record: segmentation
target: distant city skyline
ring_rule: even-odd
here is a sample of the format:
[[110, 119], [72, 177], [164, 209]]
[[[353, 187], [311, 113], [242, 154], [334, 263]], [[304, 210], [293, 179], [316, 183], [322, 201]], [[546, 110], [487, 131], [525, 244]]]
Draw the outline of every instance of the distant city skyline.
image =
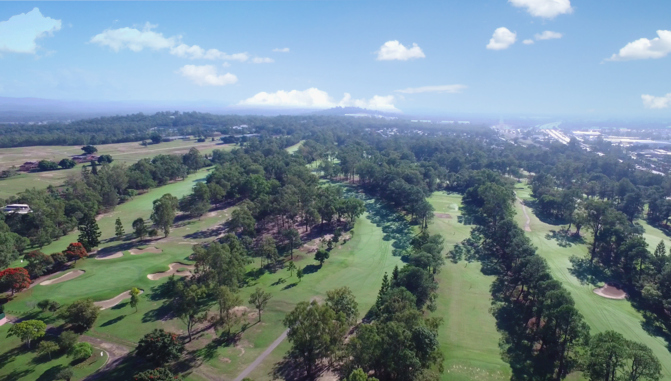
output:
[[476, 2], [334, 1], [304, 2], [90, 2], [4, 2], [0, 12], [0, 97], [25, 97], [88, 102], [152, 102], [172, 105], [200, 103], [230, 109], [315, 110], [343, 106], [406, 114], [571, 115], [589, 117], [671, 118], [671, 80], [668, 75], [671, 58], [671, 1], [614, 2], [603, 0], [485, 0]]

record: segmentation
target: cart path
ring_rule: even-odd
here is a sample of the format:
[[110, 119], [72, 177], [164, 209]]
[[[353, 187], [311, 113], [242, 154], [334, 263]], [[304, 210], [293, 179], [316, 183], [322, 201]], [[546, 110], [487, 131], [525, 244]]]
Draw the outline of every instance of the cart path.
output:
[[85, 381], [95, 380], [102, 376], [106, 371], [110, 370], [119, 365], [120, 362], [130, 353], [130, 349], [125, 346], [106, 341], [86, 335], [79, 336], [81, 341], [87, 342], [107, 352], [108, 358], [105, 364], [95, 372], [84, 378]]
[[233, 380], [236, 381], [241, 381], [251, 373], [270, 353], [286, 339], [288, 332], [288, 328], [256, 359], [242, 372]]
[[527, 212], [527, 210], [524, 204], [523, 200], [516, 196], [518, 202], [521, 204], [523, 212], [526, 218], [526, 222], [524, 228], [525, 231], [527, 232], [531, 232], [530, 223], [530, 218]]

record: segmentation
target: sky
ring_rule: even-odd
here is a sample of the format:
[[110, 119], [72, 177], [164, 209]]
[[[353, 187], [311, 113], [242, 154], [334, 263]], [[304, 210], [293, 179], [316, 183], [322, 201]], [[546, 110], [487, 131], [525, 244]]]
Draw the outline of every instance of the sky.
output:
[[187, 105], [198, 103], [244, 108], [283, 108], [319, 109], [341, 106], [353, 106], [388, 112], [439, 114], [470, 113], [517, 115], [556, 115], [671, 118], [671, 0], [538, 0], [386, 1], [240, 1], [202, 2], [2, 2], [0, 8], [0, 97], [28, 97], [75, 101], [161, 102]]

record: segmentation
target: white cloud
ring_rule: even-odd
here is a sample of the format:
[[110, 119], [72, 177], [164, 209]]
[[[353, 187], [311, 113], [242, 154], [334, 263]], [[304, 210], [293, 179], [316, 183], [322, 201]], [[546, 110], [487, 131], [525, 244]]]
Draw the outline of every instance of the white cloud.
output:
[[290, 49], [287, 47], [283, 48], [278, 48], [272, 49], [273, 52], [286, 53], [290, 52]]
[[551, 19], [559, 15], [571, 13], [573, 9], [570, 4], [570, 0], [508, 0], [513, 6], [526, 8], [527, 12], [533, 16]]
[[126, 27], [115, 29], [107, 29], [101, 33], [91, 38], [90, 42], [109, 47], [116, 52], [124, 49], [128, 49], [135, 52], [141, 51], [145, 48], [156, 50], [165, 49], [173, 47], [182, 36], [166, 38], [163, 34], [152, 31], [156, 26], [147, 22], [142, 30]]
[[501, 27], [496, 29], [486, 48], [492, 50], [501, 50], [506, 49], [510, 46], [515, 43], [516, 39], [516, 33], [511, 31], [504, 27]]
[[425, 55], [419, 46], [414, 42], [412, 47], [408, 49], [397, 40], [392, 41], [388, 41], [382, 45], [379, 51], [377, 51], [377, 60], [400, 60], [405, 61], [410, 59], [425, 58]]
[[617, 54], [613, 54], [608, 60], [613, 61], [618, 61], [644, 59], [656, 59], [664, 57], [670, 53], [671, 53], [671, 30], [658, 30], [657, 33], [658, 37], [651, 39], [643, 38], [629, 43], [624, 47]]
[[34, 8], [29, 12], [11, 16], [8, 20], [0, 22], [0, 52], [25, 53], [32, 54], [36, 54], [37, 45], [36, 40], [48, 35], [50, 36], [56, 31], [60, 30], [62, 25], [61, 20], [56, 20], [42, 15], [38, 8]]
[[183, 58], [194, 59], [219, 60], [233, 60], [243, 62], [247, 61], [249, 59], [249, 55], [245, 52], [244, 53], [228, 54], [217, 49], [210, 49], [206, 50], [197, 45], [190, 46], [185, 44], [181, 44], [170, 48], [170, 54]]
[[467, 86], [459, 84], [452, 85], [427, 86], [412, 88], [408, 88], [400, 90], [395, 90], [395, 92], [410, 94], [423, 93], [431, 92], [444, 93], [459, 93], [463, 90], [467, 88]]
[[523, 44], [529, 45], [534, 44], [534, 40], [532, 39], [525, 39], [524, 41], [523, 39]]
[[534, 36], [536, 40], [542, 40], [559, 39], [563, 37], [562, 33], [555, 32], [551, 31], [545, 31], [543, 32]]
[[401, 112], [393, 104], [395, 99], [393, 95], [387, 96], [382, 96], [376, 95], [369, 99], [353, 99], [349, 93], [345, 93], [343, 98], [339, 101], [334, 100], [327, 92], [314, 88], [310, 88], [302, 91], [298, 90], [286, 91], [281, 90], [273, 93], [261, 92], [247, 99], [241, 101], [237, 104], [241, 106], [266, 107], [291, 108], [308, 108], [323, 109], [337, 107], [358, 107], [381, 111], [392, 112]]
[[650, 95], [645, 94], [641, 96], [644, 106], [649, 109], [663, 109], [671, 107], [671, 93], [667, 93], [665, 96], [657, 97]]
[[179, 69], [179, 73], [191, 80], [196, 84], [202, 86], [223, 86], [236, 83], [238, 79], [236, 76], [230, 73], [219, 75], [215, 66], [211, 65], [204, 65], [200, 66], [194, 65], [186, 65]]
[[265, 63], [272, 63], [275, 61], [271, 58], [265, 57], [254, 57], [251, 62], [256, 64]]

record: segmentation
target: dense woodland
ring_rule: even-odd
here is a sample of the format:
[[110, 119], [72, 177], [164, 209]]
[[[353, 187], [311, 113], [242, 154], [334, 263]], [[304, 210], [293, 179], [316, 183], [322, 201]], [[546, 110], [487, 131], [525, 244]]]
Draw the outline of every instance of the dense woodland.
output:
[[[246, 270], [253, 257], [262, 257], [262, 271], [273, 271], [286, 265], [303, 240], [331, 232], [335, 238], [350, 230], [365, 210], [364, 202], [343, 189], [350, 188], [381, 200], [415, 225], [414, 236], [395, 240], [394, 254], [401, 256], [406, 264], [385, 277], [374, 306], [368, 311], [360, 311], [349, 288], [331, 290], [325, 303], [301, 302], [285, 319], [292, 348], [287, 359], [312, 378], [326, 365], [344, 375], [368, 373], [380, 380], [435, 380], [443, 370], [438, 334], [441, 318], [428, 317], [435, 309], [437, 286], [435, 278], [446, 258], [442, 237], [425, 231], [435, 213], [426, 199], [434, 192], [444, 190], [463, 194], [463, 212], [473, 227], [470, 238], [451, 249], [447, 257], [452, 260], [476, 260], [482, 262], [484, 273], [497, 276], [492, 288], [492, 311], [502, 336], [502, 355], [512, 368], [514, 380], [561, 380], [574, 371], [582, 371], [592, 380], [658, 380], [662, 368], [650, 349], [610, 331], [593, 336], [567, 290], [550, 275], [549, 268], [514, 220], [514, 184], [527, 177], [534, 201], [529, 204], [539, 217], [563, 226], [560, 233], [565, 240], [591, 239], [587, 258], [573, 258], [573, 267], [593, 280], [615, 282], [627, 291], [636, 307], [647, 312], [664, 331], [671, 332], [671, 262], [663, 242], [651, 253], [642, 237], [641, 218], [665, 230], [671, 214], [671, 183], [666, 177], [638, 170], [617, 147], [600, 147], [603, 157], [581, 149], [577, 142], [525, 147], [502, 141], [492, 131], [450, 129], [417, 131], [392, 122], [324, 117], [288, 117], [266, 118], [164, 113], [148, 117], [104, 118], [61, 126], [41, 135], [44, 143], [70, 134], [78, 140], [78, 129], [90, 128], [86, 139], [75, 144], [102, 142], [94, 139], [140, 139], [158, 124], [181, 134], [199, 134], [245, 123], [261, 134], [230, 152], [216, 150], [206, 158], [194, 149], [184, 156], [163, 155], [126, 166], [106, 163], [93, 170], [86, 168], [62, 187], [43, 191], [27, 190], [6, 202], [29, 203], [35, 212], [27, 215], [6, 215], [0, 225], [1, 264], [3, 268], [26, 251], [43, 246], [78, 226], [95, 237], [94, 217], [142, 191], [181, 179], [205, 166], [213, 166], [205, 182], [196, 183], [191, 194], [179, 199], [167, 194], [155, 201], [149, 230], [143, 220], [132, 224], [138, 238], [161, 231], [167, 236], [178, 209], [190, 218], [198, 218], [214, 208], [236, 206], [226, 226], [227, 234], [210, 244], [194, 246], [195, 276], [169, 281], [166, 291], [175, 314], [186, 324], [190, 341], [193, 328], [205, 320], [231, 334], [239, 320], [228, 310], [241, 303], [236, 291], [247, 283]], [[170, 362], [178, 359], [184, 345], [171, 334], [158, 330], [141, 342], [136, 352], [171, 376]], [[152, 358], [150, 343], [160, 339], [174, 346], [173, 357]], [[22, 145], [20, 132], [1, 137], [6, 144]], [[267, 295], [257, 289], [256, 298], [260, 317]], [[284, 148], [304, 139], [296, 154], [289, 154]], [[95, 135], [108, 123], [115, 126], [105, 137]], [[85, 235], [80, 242], [87, 250], [96, 246]], [[318, 251], [320, 265], [328, 260], [328, 251]], [[38, 264], [39, 253], [31, 252], [28, 257]], [[397, 129], [395, 134], [379, 133], [379, 129]], [[214, 317], [204, 312], [216, 308]]]

